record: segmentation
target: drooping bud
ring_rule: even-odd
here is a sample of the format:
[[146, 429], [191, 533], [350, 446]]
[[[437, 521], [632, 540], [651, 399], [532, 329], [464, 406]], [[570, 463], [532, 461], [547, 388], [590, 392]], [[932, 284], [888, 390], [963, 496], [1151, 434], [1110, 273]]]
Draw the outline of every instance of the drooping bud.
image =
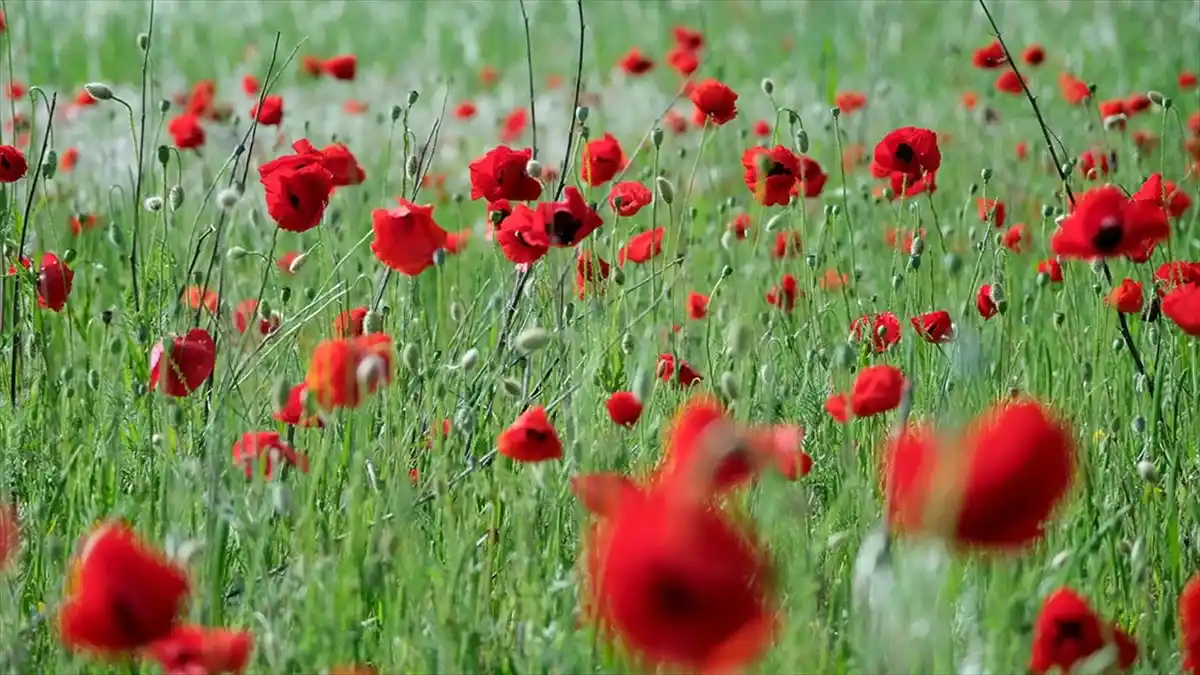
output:
[[764, 231], [770, 233], [775, 232], [782, 224], [786, 216], [785, 212], [781, 212], [773, 215], [767, 222], [764, 227]]
[[810, 145], [809, 137], [807, 131], [804, 129], [799, 129], [795, 135], [795, 143], [801, 154], [807, 153], [809, 149]]
[[137, 35], [137, 43], [138, 47], [141, 51], [145, 51], [148, 49], [150, 42], [150, 38], [149, 34], [144, 32]]
[[528, 175], [533, 178], [536, 179], [540, 178], [542, 174], [542, 165], [536, 159], [530, 159], [526, 164], [525, 170]]
[[1106, 130], [1123, 129], [1128, 117], [1123, 113], [1117, 113], [1117, 114], [1106, 116], [1103, 120], [1103, 125]]
[[383, 313], [375, 311], [368, 311], [364, 317], [363, 328], [365, 333], [372, 334], [382, 332], [384, 319]]
[[1160, 92], [1155, 90], [1151, 90], [1147, 92], [1147, 97], [1153, 105], [1163, 106], [1162, 105], [1166, 97]]
[[733, 274], [734, 268], [730, 265], [727, 264], [722, 267], [721, 278], [724, 279], [729, 277]]
[[161, 114], [165, 114], [170, 110], [171, 106], [171, 102], [165, 99], [159, 100], [158, 108]]
[[98, 82], [84, 84], [84, 89], [90, 96], [98, 101], [105, 101], [112, 100], [114, 96], [112, 89], [106, 84]]
[[246, 257], [249, 252], [244, 248], [240, 246], [231, 246], [226, 253], [226, 257], [229, 261], [234, 262], [238, 261]]
[[392, 122], [396, 122], [401, 118], [403, 111], [402, 107], [398, 105], [393, 105], [390, 110], [390, 118]]
[[223, 209], [228, 210], [233, 208], [240, 199], [241, 195], [240, 191], [234, 187], [228, 187], [223, 189], [219, 192], [217, 197], [218, 205]]
[[171, 187], [168, 193], [168, 202], [171, 207], [172, 211], [177, 211], [184, 202], [185, 195], [184, 190], [181, 185], [176, 185]]
[[656, 186], [659, 197], [665, 204], [669, 205], [673, 204], [675, 195], [674, 187], [670, 181], [664, 176], [660, 176], [656, 178]]
[[288, 267], [290, 273], [295, 274], [302, 269], [307, 260], [308, 254], [306, 253], [301, 253], [294, 258]]
[[472, 348], [463, 353], [458, 362], [457, 367], [465, 371], [472, 371], [478, 364], [480, 355], [478, 349]]
[[165, 145], [159, 145], [156, 150], [156, 156], [159, 164], [165, 167], [168, 165], [170, 158], [170, 148]]
[[736, 377], [731, 371], [724, 371], [719, 378], [719, 384], [720, 390], [725, 399], [732, 401], [738, 399], [740, 392], [740, 386]]
[[620, 343], [620, 347], [623, 352], [627, 354], [632, 353], [635, 345], [632, 335], [627, 332], [622, 335]]
[[760, 86], [762, 90], [767, 96], [771, 96], [775, 89], [775, 83], [770, 77], [766, 77], [761, 80]]

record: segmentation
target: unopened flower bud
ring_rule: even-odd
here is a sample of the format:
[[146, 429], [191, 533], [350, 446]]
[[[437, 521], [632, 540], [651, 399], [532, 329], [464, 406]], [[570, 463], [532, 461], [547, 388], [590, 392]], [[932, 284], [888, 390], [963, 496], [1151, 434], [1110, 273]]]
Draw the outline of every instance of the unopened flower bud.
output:
[[527, 354], [541, 349], [549, 344], [551, 337], [546, 330], [539, 327], [531, 327], [523, 331], [516, 337], [515, 341], [516, 347]]
[[575, 119], [579, 124], [583, 124], [587, 122], [589, 115], [589, 108], [586, 106], [578, 106], [575, 111]]
[[380, 356], [372, 354], [363, 359], [358, 365], [356, 372], [357, 381], [360, 388], [366, 390], [372, 390], [382, 379], [386, 377], [386, 363]]
[[1041, 211], [1043, 219], [1048, 219], [1054, 215], [1054, 207], [1049, 204], [1044, 204]]
[[1152, 484], [1156, 484], [1159, 480], [1160, 476], [1155, 466], [1151, 461], [1143, 459], [1136, 464], [1136, 469], [1140, 478], [1147, 483]]
[[764, 231], [770, 233], [778, 229], [782, 224], [787, 215], [783, 212], [773, 215], [764, 226]]
[[1066, 317], [1065, 313], [1059, 312], [1055, 312], [1052, 316], [1053, 323], [1056, 328], [1060, 328], [1064, 325]]
[[734, 270], [732, 266], [727, 264], [722, 267], [721, 276], [722, 279], [730, 277], [733, 273]]
[[407, 103], [408, 107], [411, 107], [417, 103], [419, 99], [420, 95], [418, 91], [414, 89], [409, 92], [407, 96]]
[[622, 334], [620, 345], [622, 352], [627, 354], [632, 353], [635, 346], [635, 343], [630, 333], [627, 332]]
[[737, 240], [734, 231], [727, 230], [721, 234], [720, 243], [725, 250], [730, 250]]
[[170, 204], [172, 211], [178, 210], [183, 203], [185, 196], [184, 189], [179, 184], [171, 187], [168, 193], [168, 203]]
[[56, 151], [52, 149], [48, 151], [46, 158], [41, 167], [42, 176], [47, 180], [53, 179], [57, 169], [58, 159]]
[[472, 371], [478, 364], [480, 355], [478, 349], [472, 348], [463, 353], [458, 362], [457, 367], [465, 371]]
[[234, 262], [238, 261], [244, 258], [248, 255], [248, 251], [244, 248], [240, 246], [231, 246], [226, 253], [226, 257], [229, 261]]
[[771, 78], [767, 77], [762, 79], [760, 85], [762, 90], [767, 96], [771, 96], [775, 89], [775, 83]]
[[673, 203], [675, 194], [674, 187], [668, 179], [662, 176], [656, 177], [656, 186], [659, 197], [665, 204], [670, 205]]
[[390, 110], [390, 118], [392, 122], [396, 122], [402, 116], [403, 110], [401, 106], [397, 105], [393, 105]]
[[401, 363], [409, 370], [415, 371], [419, 366], [419, 351], [416, 345], [412, 343], [407, 343], [402, 347], [401, 354]]
[[366, 334], [372, 334], [382, 332], [383, 327], [384, 317], [381, 312], [373, 311], [368, 311], [364, 318], [363, 325], [363, 329]]
[[807, 131], [802, 128], [795, 133], [795, 143], [799, 151], [803, 154], [808, 152], [810, 146], [809, 137]]
[[1165, 110], [1170, 110], [1173, 106], [1173, 102], [1171, 98], [1165, 95], [1162, 100], [1161, 105]]
[[725, 399], [732, 401], [738, 399], [740, 392], [740, 386], [736, 377], [731, 371], [725, 371], [720, 375], [719, 382], [720, 390]]
[[144, 32], [137, 35], [137, 44], [139, 49], [143, 51], [147, 50], [149, 46], [150, 42], [150, 38], [149, 34]]
[[501, 379], [501, 389], [508, 395], [514, 397], [521, 397], [523, 388], [522, 384], [513, 378], [506, 377]]
[[988, 184], [993, 176], [993, 169], [986, 167], [981, 170], [981, 179], [984, 184]]
[[840, 119], [841, 111], [839, 106], [835, 106], [831, 108], [830, 113], [834, 120]]
[[616, 267], [612, 269], [612, 279], [615, 284], [619, 286], [624, 285], [626, 278], [622, 267]]
[[891, 200], [895, 196], [895, 192], [893, 190], [890, 186], [885, 186], [881, 192], [882, 197], [887, 200]]
[[291, 274], [295, 274], [301, 270], [307, 261], [308, 255], [307, 253], [301, 253], [295, 257], [289, 265], [288, 269]]
[[158, 196], [152, 196], [144, 199], [144, 207], [147, 211], [154, 212], [158, 212], [163, 208], [164, 200]]
[[925, 247], [923, 238], [919, 236], [915, 236], [910, 245], [909, 253], [913, 256], [919, 256], [923, 254]]
[[165, 99], [159, 100], [158, 108], [160, 113], [164, 114], [170, 110], [171, 106], [171, 102]]
[[532, 178], [537, 179], [541, 177], [542, 173], [542, 165], [537, 160], [531, 159], [526, 163], [525, 172]]
[[1166, 97], [1160, 92], [1155, 90], [1151, 90], [1147, 92], [1147, 98], [1155, 105], [1162, 106], [1163, 102]]
[[170, 148], [165, 145], [159, 145], [156, 150], [156, 156], [160, 165], [166, 167], [170, 159]]
[[420, 169], [420, 161], [417, 155], [410, 155], [405, 162], [405, 170], [409, 179], [415, 179]]
[[588, 140], [590, 137], [590, 127], [585, 124], [579, 126], [579, 135], [582, 140]]
[[432, 256], [432, 261], [435, 266], [441, 266], [445, 263], [447, 255], [445, 249], [440, 248], [435, 250]]
[[113, 99], [114, 95], [110, 87], [106, 84], [98, 82], [84, 84], [84, 89], [90, 96], [98, 101], [107, 101]]
[[1103, 120], [1103, 125], [1106, 130], [1123, 129], [1126, 121], [1127, 121], [1127, 116], [1123, 113], [1117, 113], [1117, 114], [1106, 116]]
[[664, 133], [662, 129], [656, 126], [651, 133], [651, 139], [653, 144], [657, 148], [661, 147], [662, 141], [663, 143]]
[[232, 209], [240, 199], [241, 195], [240, 191], [234, 187], [223, 188], [218, 194], [217, 199], [220, 208], [227, 210]]

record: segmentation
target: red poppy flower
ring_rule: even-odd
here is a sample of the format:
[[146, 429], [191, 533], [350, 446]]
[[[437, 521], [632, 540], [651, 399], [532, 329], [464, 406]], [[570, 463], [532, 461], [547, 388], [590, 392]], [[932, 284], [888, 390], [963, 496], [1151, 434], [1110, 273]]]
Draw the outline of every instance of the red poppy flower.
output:
[[996, 90], [1003, 93], [1018, 95], [1022, 94], [1024, 90], [1024, 83], [1027, 82], [1024, 78], [1018, 76], [1014, 71], [1006, 70], [999, 75], [994, 84]]
[[1062, 95], [1069, 105], [1080, 105], [1090, 98], [1091, 94], [1089, 84], [1085, 81], [1080, 79], [1069, 73], [1063, 73], [1059, 74], [1059, 84]]
[[834, 269], [826, 269], [818, 279], [818, 287], [826, 291], [836, 291], [841, 289], [848, 285], [849, 281], [849, 275], [845, 273], [840, 273]]
[[118, 521], [101, 525], [91, 533], [72, 562], [67, 585], [67, 599], [58, 612], [58, 626], [62, 643], [70, 649], [91, 651], [107, 657], [118, 657], [132, 653], [170, 635], [183, 608], [190, 587], [184, 571], [142, 542], [134, 533]]
[[605, 405], [611, 420], [617, 425], [629, 427], [634, 426], [640, 417], [644, 406], [633, 393], [626, 391], [619, 391], [612, 394], [607, 400]]
[[702, 32], [691, 29], [685, 26], [675, 26], [672, 30], [672, 35], [676, 45], [689, 50], [698, 50], [703, 48], [705, 43], [704, 37]]
[[185, 298], [188, 308], [195, 310], [202, 307], [212, 314], [217, 312], [219, 301], [219, 297], [215, 292], [199, 286], [191, 286], [186, 289]]
[[1022, 53], [1022, 60], [1028, 65], [1033, 66], [1037, 66], [1043, 63], [1046, 57], [1044, 48], [1039, 44], [1032, 44], [1025, 48]]
[[1027, 248], [1028, 243], [1027, 230], [1025, 224], [1016, 224], [1006, 230], [1002, 237], [1002, 245], [1009, 250], [1015, 253], [1023, 253]]
[[472, 102], [464, 101], [455, 108], [453, 113], [455, 118], [461, 120], [469, 120], [474, 118], [477, 113], [477, 108]]
[[803, 247], [799, 231], [784, 231], [776, 234], [772, 247], [772, 256], [778, 259], [798, 257], [803, 251]]
[[926, 193], [933, 194], [937, 191], [936, 174], [932, 173], [925, 174], [920, 178], [915, 180], [907, 174], [895, 172], [889, 175], [889, 185], [892, 191], [891, 201], [911, 198]]
[[1198, 111], [1189, 116], [1187, 124], [1188, 128], [1192, 134], [1200, 136], [1200, 111]]
[[1117, 665], [1121, 671], [1129, 669], [1138, 658], [1138, 646], [1119, 626], [1102, 621], [1084, 598], [1071, 589], [1063, 587], [1056, 590], [1045, 598], [1035, 621], [1029, 668], [1034, 675], [1041, 675], [1053, 671], [1069, 674], [1077, 664], [1109, 644], [1115, 644], [1117, 648]]
[[656, 367], [656, 374], [663, 382], [671, 382], [673, 378], [680, 387], [690, 387], [704, 378], [686, 362], [680, 359], [676, 363], [676, 359], [672, 354], [664, 353], [659, 355]]
[[87, 92], [86, 89], [81, 89], [77, 94], [74, 100], [74, 104], [79, 107], [89, 107], [99, 102]]
[[356, 76], [357, 66], [357, 59], [355, 55], [350, 54], [332, 57], [325, 60], [322, 64], [322, 70], [334, 78], [340, 80], [354, 80]]
[[152, 348], [150, 358], [150, 379], [149, 386], [151, 390], [159, 389], [160, 382], [163, 393], [175, 397], [185, 397], [195, 390], [211, 376], [215, 366], [215, 343], [210, 334], [204, 329], [193, 329], [183, 337], [176, 337], [171, 340], [171, 346], [168, 351], [161, 340]]
[[42, 259], [36, 281], [36, 288], [38, 305], [59, 313], [65, 306], [73, 285], [74, 273], [66, 263], [61, 260], [53, 253], [44, 253]]
[[865, 315], [854, 320], [851, 325], [851, 332], [855, 339], [864, 340], [863, 329], [870, 329], [873, 348], [878, 353], [883, 353], [899, 342], [901, 335], [901, 329], [899, 321], [895, 314], [891, 312], [885, 312], [869, 316]]
[[758, 120], [753, 124], [751, 131], [752, 134], [760, 138], [766, 138], [772, 135], [772, 130], [770, 124], [767, 120]]
[[307, 231], [317, 226], [323, 217], [329, 198], [334, 186], [330, 172], [321, 166], [314, 164], [291, 170], [277, 170], [260, 176], [260, 181], [264, 186], [268, 213], [281, 229], [297, 233]]
[[281, 462], [296, 468], [306, 474], [308, 470], [308, 458], [280, 440], [280, 435], [275, 432], [250, 432], [242, 435], [232, 448], [232, 457], [234, 465], [243, 468], [246, 478], [252, 478], [260, 463], [265, 478], [272, 479], [276, 464]]
[[312, 55], [306, 55], [301, 57], [300, 64], [301, 70], [307, 75], [311, 77], [320, 77], [323, 73], [323, 61]]
[[804, 296], [803, 292], [798, 289], [798, 282], [794, 275], [786, 273], [782, 276], [779, 284], [771, 287], [767, 292], [765, 296], [767, 303], [787, 312], [793, 311], [798, 296]]
[[1037, 273], [1046, 275], [1049, 281], [1053, 283], [1062, 283], [1063, 279], [1062, 265], [1057, 258], [1051, 258], [1046, 260], [1039, 262], [1037, 268]]
[[581, 180], [588, 185], [595, 187], [611, 180], [626, 166], [626, 159], [618, 141], [611, 133], [606, 133], [603, 138], [589, 141], [585, 147], [580, 172]]
[[629, 50], [619, 63], [620, 68], [627, 74], [633, 76], [638, 76], [643, 75], [650, 71], [654, 66], [654, 62], [642, 54], [640, 50], [635, 47]]
[[1173, 261], [1159, 265], [1154, 274], [1155, 282], [1160, 288], [1160, 295], [1163, 290], [1169, 291], [1183, 284], [1200, 284], [1200, 262]]
[[589, 290], [598, 293], [603, 292], [603, 282], [610, 276], [610, 264], [586, 249], [581, 251], [577, 259], [575, 282], [578, 298], [583, 299]]
[[569, 185], [564, 191], [562, 200], [557, 202], [545, 202], [537, 204], [536, 215], [552, 246], [567, 248], [576, 246], [594, 231], [602, 225], [602, 220], [596, 212], [584, 199], [578, 189]]
[[394, 355], [391, 338], [382, 332], [354, 338], [325, 340], [318, 344], [311, 358], [305, 382], [309, 393], [322, 408], [329, 410], [337, 408], [356, 408], [364, 401], [363, 393], [373, 394], [380, 384], [387, 384], [391, 380]]
[[483, 199], [492, 202], [500, 200], [529, 201], [538, 199], [542, 192], [542, 185], [527, 173], [527, 166], [532, 157], [532, 149], [514, 150], [504, 145], [500, 145], [490, 150], [482, 157], [469, 164], [472, 200]]
[[842, 116], [851, 114], [865, 107], [867, 102], [866, 96], [860, 92], [854, 91], [844, 91], [837, 94], [834, 101], [835, 105], [839, 110]]
[[259, 166], [260, 180], [264, 181], [272, 174], [299, 170], [310, 166], [317, 165], [323, 168], [330, 174], [333, 186], [337, 187], [361, 184], [365, 179], [365, 173], [355, 157], [344, 144], [334, 143], [318, 151], [307, 139], [301, 139], [292, 144], [294, 154], [281, 156]]
[[1147, 245], [1166, 239], [1170, 232], [1166, 214], [1163, 209], [1152, 203], [1127, 199], [1119, 187], [1104, 186], [1088, 190], [1078, 198], [1073, 212], [1067, 216], [1051, 239], [1051, 248], [1057, 256], [1072, 258], [1114, 257], [1136, 253]]
[[1018, 159], [1024, 161], [1028, 156], [1028, 144], [1023, 141], [1018, 143], [1015, 148], [1015, 153]]
[[631, 217], [635, 215], [645, 206], [649, 205], [653, 198], [650, 190], [638, 181], [623, 181], [614, 185], [609, 195], [609, 203], [618, 214], [623, 217]]
[[334, 322], [334, 332], [337, 337], [342, 338], [356, 337], [363, 335], [364, 330], [363, 326], [365, 318], [368, 312], [368, 307], [359, 307], [344, 311], [337, 316]]
[[663, 227], [659, 227], [635, 235], [623, 246], [618, 251], [618, 265], [623, 267], [627, 261], [642, 264], [662, 253], [663, 241], [665, 231]]
[[690, 319], [695, 320], [699, 320], [705, 318], [708, 312], [709, 297], [692, 290], [687, 297], [687, 311]]
[[711, 123], [720, 126], [734, 119], [737, 115], [736, 101], [739, 95], [720, 81], [710, 78], [695, 85], [690, 96], [696, 110], [704, 114]]
[[981, 286], [976, 295], [976, 307], [980, 315], [986, 320], [991, 318], [996, 315], [999, 311], [997, 304], [992, 299], [991, 294], [992, 288], [990, 284], [985, 284]]
[[495, 239], [507, 259], [517, 264], [530, 264], [544, 256], [549, 251], [550, 241], [544, 226], [535, 212], [521, 203], [513, 207], [511, 213], [501, 221], [499, 228], [495, 232]]
[[934, 344], [943, 344], [953, 339], [954, 332], [952, 320], [948, 312], [944, 311], [933, 311], [910, 319], [911, 324], [918, 335], [927, 342]]
[[1143, 112], [1151, 107], [1152, 102], [1146, 94], [1138, 93], [1130, 95], [1124, 102], [1124, 110], [1127, 115], [1131, 117], [1139, 113]]
[[806, 198], [814, 198], [820, 195], [828, 178], [816, 161], [806, 156], [800, 155], [799, 160], [800, 169], [796, 176], [797, 180], [791, 187], [790, 193], [793, 197], [802, 194]]
[[[1099, 102], [1098, 106], [1100, 117], [1106, 121], [1110, 118], [1116, 118], [1117, 115], [1128, 116], [1128, 112], [1125, 106], [1125, 101], [1121, 99], [1114, 99]], [[1111, 127], [1120, 130], [1125, 130], [1125, 121], [1119, 118]]]
[[996, 228], [1003, 228], [1006, 218], [1006, 206], [1001, 200], [995, 199], [987, 199], [977, 198], [978, 213], [980, 221], [985, 223], [992, 222]]
[[927, 129], [912, 127], [903, 127], [888, 133], [874, 149], [874, 162], [890, 173], [901, 173], [918, 180], [924, 174], [933, 174], [940, 168], [941, 156], [936, 133]]
[[1162, 298], [1161, 312], [1170, 319], [1185, 333], [1193, 337], [1200, 337], [1200, 283], [1190, 283], [1181, 285], [1170, 291]]
[[975, 67], [981, 69], [995, 69], [1003, 67], [1008, 62], [1003, 48], [998, 40], [993, 40], [991, 43], [984, 47], [976, 49], [973, 54], [972, 62]]
[[260, 88], [260, 83], [257, 77], [252, 74], [246, 74], [242, 80], [242, 88], [245, 94], [252, 97], [256, 96], [259, 92]]
[[740, 213], [731, 220], [728, 226], [729, 230], [733, 232], [735, 236], [738, 240], [745, 240], [748, 231], [752, 226], [751, 216], [747, 213]]
[[251, 118], [256, 120], [259, 124], [267, 126], [275, 126], [281, 124], [283, 117], [283, 100], [280, 96], [274, 95], [268, 95], [263, 100], [261, 112], [257, 102], [252, 106], [249, 114]]
[[1178, 612], [1180, 625], [1181, 645], [1181, 650], [1183, 658], [1182, 668], [1184, 672], [1193, 675], [1200, 673], [1200, 573], [1196, 573], [1187, 582], [1178, 599]]
[[956, 451], [948, 452], [928, 430], [907, 429], [892, 441], [885, 460], [887, 502], [890, 522], [900, 531], [922, 531], [944, 537], [960, 546], [1010, 550], [1026, 547], [1042, 537], [1045, 522], [1068, 489], [1074, 473], [1075, 453], [1069, 429], [1035, 401], [1021, 401], [1000, 403], [972, 423], [963, 437], [946, 443]]
[[1151, 153], [1158, 147], [1159, 139], [1157, 135], [1152, 132], [1144, 130], [1135, 130], [1132, 136], [1134, 143], [1137, 148], [1143, 155], [1147, 155]]
[[435, 252], [446, 247], [447, 233], [433, 219], [434, 206], [414, 204], [402, 198], [398, 198], [399, 207], [390, 210], [376, 209], [372, 212], [374, 238], [371, 247], [377, 259], [389, 268], [409, 276], [417, 276], [433, 265]]
[[1144, 300], [1142, 286], [1139, 282], [1126, 278], [1117, 286], [1112, 289], [1105, 299], [1106, 303], [1122, 313], [1129, 314], [1139, 313], [1142, 309]]
[[786, 205], [790, 200], [792, 189], [801, 174], [801, 162], [799, 157], [785, 146], [778, 145], [771, 149], [755, 146], [745, 150], [741, 160], [744, 170], [743, 179], [747, 188], [759, 203], [765, 206]]
[[666, 59], [669, 65], [685, 78], [691, 75], [699, 68], [699, 58], [697, 52], [680, 46], [676, 45], [667, 52]]
[[23, 83], [13, 80], [5, 87], [5, 93], [6, 97], [15, 100], [19, 100], [23, 98], [27, 92], [27, 88]]
[[1131, 199], [1148, 202], [1164, 208], [1167, 214], [1173, 218], [1179, 218], [1192, 204], [1191, 198], [1181, 190], [1177, 186], [1173, 181], [1164, 181], [1161, 173], [1153, 173], [1143, 184], [1137, 192], [1132, 195]]
[[9, 562], [15, 558], [20, 548], [20, 525], [17, 511], [15, 506], [0, 502], [0, 571], [4, 570]]
[[249, 632], [228, 630], [219, 628], [211, 629], [190, 625], [180, 625], [164, 638], [147, 647], [146, 656], [159, 664], [165, 673], [204, 675], [221, 675], [227, 673], [239, 675], [246, 669], [253, 646], [253, 637]]
[[305, 404], [305, 398], [308, 385], [302, 382], [289, 390], [288, 398], [282, 407], [273, 413], [273, 419], [289, 425], [299, 427], [323, 427], [324, 423], [320, 416], [314, 413], [309, 413]]
[[1197, 86], [1197, 75], [1193, 72], [1184, 70], [1186, 71], [1181, 71], [1178, 77], [1178, 86], [1182, 89], [1190, 89]]
[[204, 129], [200, 125], [195, 115], [190, 113], [184, 113], [171, 119], [168, 125], [168, 132], [172, 136], [175, 147], [182, 149], [193, 149], [203, 146], [206, 138]]
[[79, 160], [80, 154], [77, 148], [73, 147], [68, 147], [60, 158], [58, 168], [60, 172], [70, 172], [74, 170]]
[[[236, 331], [240, 334], [244, 334], [258, 314], [258, 300], [248, 299], [242, 301], [236, 305], [233, 314], [233, 320]], [[280, 322], [277, 316], [258, 318], [258, 333], [262, 335], [268, 335], [278, 329]]]
[[[1096, 149], [1086, 151], [1080, 155], [1079, 162], [1079, 166], [1084, 175], [1087, 180], [1095, 180], [1102, 176], [1107, 176], [1110, 170], [1116, 170], [1116, 157], [1115, 153], [1109, 154]], [[1111, 158], [1111, 167], [1110, 166], [1110, 156]]]
[[905, 378], [899, 369], [889, 365], [868, 366], [858, 373], [852, 388], [848, 394], [835, 394], [826, 402], [826, 409], [835, 420], [845, 424], [849, 419], [848, 411], [858, 418], [873, 416], [895, 409], [900, 403], [904, 388]]
[[642, 490], [620, 476], [582, 476], [573, 482], [588, 508], [598, 508], [597, 519], [585, 540], [585, 605], [589, 618], [635, 653], [648, 669], [718, 672], [736, 671], [757, 659], [771, 645], [775, 624], [773, 573], [766, 555], [749, 532], [740, 531], [718, 510], [669, 489]]
[[523, 108], [519, 108], [512, 111], [506, 116], [502, 122], [499, 138], [502, 143], [511, 143], [517, 141], [523, 134], [528, 123], [528, 111]]
[[212, 80], [200, 80], [195, 84], [186, 98], [185, 107], [185, 113], [204, 118], [213, 116], [216, 86]]
[[23, 153], [18, 149], [10, 145], [0, 145], [0, 183], [11, 183], [16, 181], [25, 176], [28, 168], [26, 159]]
[[536, 406], [521, 414], [497, 439], [497, 448], [500, 453], [518, 462], [538, 462], [559, 459], [563, 456], [563, 448], [556, 431], [547, 417], [544, 406]]

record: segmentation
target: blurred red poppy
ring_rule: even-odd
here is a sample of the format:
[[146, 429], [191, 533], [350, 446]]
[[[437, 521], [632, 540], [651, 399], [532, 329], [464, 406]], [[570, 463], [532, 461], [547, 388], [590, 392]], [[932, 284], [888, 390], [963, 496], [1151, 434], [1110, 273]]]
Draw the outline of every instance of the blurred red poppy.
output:
[[180, 625], [165, 637], [151, 644], [145, 651], [148, 658], [158, 663], [165, 673], [188, 675], [222, 675], [227, 673], [239, 675], [245, 671], [254, 644], [253, 637], [249, 632], [216, 628], [212, 629], [191, 625]]
[[1147, 246], [1167, 238], [1170, 232], [1166, 214], [1162, 208], [1152, 203], [1128, 199], [1117, 186], [1104, 186], [1089, 190], [1077, 199], [1074, 210], [1061, 223], [1051, 240], [1051, 247], [1057, 256], [1072, 258], [1116, 257], [1123, 255], [1136, 254]]
[[627, 74], [633, 76], [639, 76], [648, 73], [654, 67], [654, 61], [643, 55], [640, 50], [635, 47], [630, 49], [621, 60], [619, 63], [620, 68]]
[[635, 235], [623, 246], [618, 250], [618, 265], [623, 267], [627, 261], [641, 264], [648, 261], [662, 252], [663, 240], [665, 232], [664, 228], [658, 227]]
[[953, 339], [954, 332], [952, 320], [948, 312], [939, 310], [911, 318], [910, 322], [917, 334], [926, 341], [933, 344], [943, 344]]
[[305, 232], [317, 226], [323, 217], [334, 185], [331, 173], [319, 164], [312, 164], [296, 169], [282, 169], [259, 175], [264, 186], [268, 213], [281, 229], [292, 232]]
[[556, 431], [548, 419], [544, 407], [536, 406], [521, 414], [497, 439], [497, 448], [500, 453], [518, 462], [538, 462], [559, 459], [563, 454], [563, 448]]
[[532, 149], [514, 150], [503, 144], [490, 150], [481, 157], [469, 164], [471, 191], [471, 200], [484, 199], [490, 202], [501, 200], [530, 201], [538, 199], [542, 193], [542, 185], [527, 173], [527, 166], [532, 157]]
[[48, 252], [43, 254], [36, 282], [37, 300], [39, 306], [59, 313], [64, 308], [72, 290], [74, 273], [66, 263], [59, 259], [57, 255]]
[[283, 100], [280, 96], [274, 95], [268, 95], [263, 99], [261, 111], [257, 102], [252, 106], [249, 113], [251, 118], [257, 120], [258, 123], [265, 126], [276, 126], [282, 123], [283, 115]]
[[605, 403], [610, 419], [617, 425], [629, 427], [634, 426], [640, 417], [643, 409], [642, 404], [633, 393], [626, 391], [619, 391], [612, 394]]
[[708, 312], [709, 298], [702, 294], [692, 291], [687, 295], [687, 310], [689, 318], [693, 320], [697, 320], [705, 318]]
[[374, 235], [371, 248], [377, 259], [390, 268], [408, 276], [417, 276], [433, 265], [435, 251], [446, 248], [447, 234], [433, 219], [434, 206], [414, 204], [402, 198], [398, 198], [399, 207], [390, 210], [376, 209], [372, 212], [372, 224]]
[[260, 467], [265, 478], [272, 479], [277, 464], [287, 464], [307, 474], [308, 469], [308, 458], [280, 440], [279, 432], [246, 432], [232, 446], [232, 457], [234, 465], [243, 469], [247, 478], [251, 478]]
[[215, 342], [207, 330], [197, 328], [190, 331], [184, 336], [171, 339], [168, 347], [164, 347], [164, 342], [160, 341], [152, 348], [150, 356], [150, 374], [149, 389], [160, 390], [165, 394], [174, 397], [185, 397], [200, 387], [211, 375], [215, 367]]
[[865, 368], [859, 372], [849, 393], [831, 395], [825, 405], [826, 411], [838, 422], [845, 423], [849, 421], [851, 413], [855, 418], [869, 417], [887, 412], [899, 406], [903, 394], [905, 383], [904, 375], [899, 369], [889, 365], [874, 365]]
[[1056, 590], [1046, 597], [1035, 620], [1033, 640], [1028, 668], [1033, 675], [1041, 675], [1051, 672], [1069, 673], [1082, 661], [1109, 644], [1115, 644], [1117, 651], [1114, 672], [1128, 670], [1138, 658], [1138, 647], [1131, 637], [1117, 625], [1103, 621], [1079, 594], [1072, 589], [1063, 587]]
[[1144, 302], [1142, 285], [1134, 280], [1126, 278], [1109, 292], [1105, 299], [1106, 304], [1113, 306], [1119, 313], [1132, 314], [1140, 312]]
[[355, 80], [357, 69], [357, 59], [355, 55], [351, 54], [346, 54], [332, 57], [325, 60], [322, 64], [322, 70], [335, 79], [342, 80]]
[[603, 184], [613, 179], [626, 166], [626, 159], [618, 140], [610, 133], [606, 133], [602, 138], [589, 141], [584, 147], [582, 163], [580, 169], [580, 176], [583, 183], [593, 187]]

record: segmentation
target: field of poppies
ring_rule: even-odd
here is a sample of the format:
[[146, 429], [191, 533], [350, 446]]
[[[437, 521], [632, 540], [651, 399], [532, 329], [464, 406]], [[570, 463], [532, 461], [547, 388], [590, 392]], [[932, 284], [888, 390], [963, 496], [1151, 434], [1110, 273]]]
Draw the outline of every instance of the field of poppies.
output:
[[328, 673], [475, 672], [1200, 673], [1200, 206], [1200, 2], [669, 1], [199, 2], [0, 2], [0, 488], [0, 672]]

